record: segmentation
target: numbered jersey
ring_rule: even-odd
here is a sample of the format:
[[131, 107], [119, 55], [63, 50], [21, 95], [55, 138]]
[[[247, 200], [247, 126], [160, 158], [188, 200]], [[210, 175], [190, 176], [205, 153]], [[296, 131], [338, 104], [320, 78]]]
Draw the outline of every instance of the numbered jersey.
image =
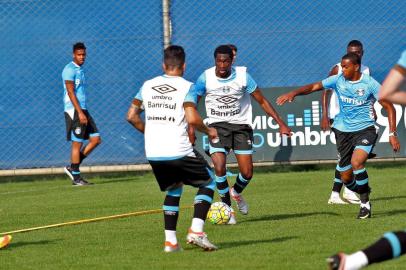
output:
[[[340, 109], [338, 99], [336, 94], [335, 91], [333, 91], [330, 98], [329, 107], [329, 118], [332, 119], [338, 114]], [[365, 74], [370, 75], [370, 72], [369, 67], [362, 65], [361, 66], [361, 73]], [[341, 63], [336, 64], [336, 65], [338, 68], [338, 75], [342, 74], [342, 70]]]
[[193, 149], [187, 133], [187, 123], [183, 106], [184, 102], [191, 102], [196, 103], [196, 95], [193, 90], [192, 83], [180, 77], [163, 75], [154, 78], [145, 82], [135, 98], [142, 101], [145, 111], [145, 146], [146, 156], [148, 160], [169, 160], [181, 158], [192, 153]]
[[74, 81], [74, 90], [80, 106], [83, 109], [87, 109], [86, 104], [85, 82], [85, 78], [83, 68], [72, 61], [71, 63], [67, 64], [63, 70], [62, 75], [64, 90], [64, 111], [68, 113], [73, 118], [74, 107], [68, 95], [66, 87], [65, 81]]

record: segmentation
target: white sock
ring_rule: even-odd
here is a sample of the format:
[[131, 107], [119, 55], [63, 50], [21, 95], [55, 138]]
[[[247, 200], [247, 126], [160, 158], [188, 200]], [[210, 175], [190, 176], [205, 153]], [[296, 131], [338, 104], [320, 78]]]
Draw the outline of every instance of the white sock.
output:
[[339, 198], [340, 197], [340, 193], [335, 191], [332, 191], [331, 196], [331, 198]]
[[191, 230], [194, 232], [203, 232], [203, 228], [204, 224], [205, 221], [199, 218], [193, 218], [192, 221]]
[[369, 211], [371, 208], [371, 206], [369, 200], [368, 202], [364, 204], [362, 202], [360, 206], [361, 207], [366, 207]]
[[368, 265], [368, 260], [366, 256], [362, 251], [358, 251], [358, 252], [346, 256], [345, 267], [345, 269], [343, 270], [357, 270], [362, 268]]
[[177, 243], [176, 231], [169, 230], [165, 230], [165, 241], [167, 241], [174, 245], [178, 244]]

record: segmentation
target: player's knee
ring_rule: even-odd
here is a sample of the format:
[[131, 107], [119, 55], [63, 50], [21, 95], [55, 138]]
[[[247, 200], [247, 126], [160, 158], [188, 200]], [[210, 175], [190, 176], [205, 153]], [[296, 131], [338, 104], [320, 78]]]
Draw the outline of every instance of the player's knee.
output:
[[253, 171], [252, 169], [248, 169], [246, 170], [240, 171], [241, 176], [245, 179], [247, 180], [251, 180], [253, 176]]
[[359, 170], [363, 168], [364, 168], [364, 162], [356, 159], [352, 159], [354, 160], [351, 160], [351, 165], [353, 170]]

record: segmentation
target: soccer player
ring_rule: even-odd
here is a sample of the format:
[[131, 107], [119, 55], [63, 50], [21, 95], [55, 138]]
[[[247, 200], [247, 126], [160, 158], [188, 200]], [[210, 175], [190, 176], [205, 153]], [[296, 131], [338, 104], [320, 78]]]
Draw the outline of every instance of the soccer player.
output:
[[[327, 259], [328, 264], [331, 270], [357, 270], [372, 264], [396, 258], [406, 253], [406, 230], [402, 231], [390, 232], [383, 235], [383, 237], [373, 244], [362, 250], [349, 255], [342, 253], [337, 254]], [[402, 104], [406, 104], [406, 96], [405, 92], [401, 92], [399, 88], [406, 78], [406, 50], [405, 50], [396, 65], [392, 69], [383, 83], [379, 93], [379, 98], [388, 100], [394, 103]]]
[[[241, 194], [251, 180], [253, 175], [252, 151], [253, 131], [251, 126], [252, 122], [252, 116], [251, 97], [256, 100], [266, 113], [273, 118], [279, 125], [279, 132], [282, 134], [290, 135], [291, 131], [277, 113], [272, 106], [265, 98], [254, 80], [247, 72], [246, 67], [240, 66], [232, 67], [233, 59], [233, 50], [227, 45], [221, 45], [215, 49], [214, 54], [215, 62], [215, 66], [205, 71], [198, 79], [196, 83], [196, 91], [199, 96], [205, 96], [205, 103], [208, 123], [210, 127], [216, 128], [218, 132], [220, 140], [216, 142], [212, 141], [209, 142], [209, 149], [214, 166], [216, 185], [222, 201], [231, 207], [230, 193], [237, 204], [238, 208], [242, 214], [248, 214], [248, 205]], [[230, 190], [226, 176], [226, 155], [232, 149], [236, 157], [238, 164], [239, 172], [235, 183]]]
[[[66, 65], [63, 70], [62, 75], [64, 90], [64, 110], [67, 135], [67, 140], [72, 142], [71, 149], [71, 165], [64, 168], [65, 173], [69, 176], [74, 186], [81, 186], [92, 184], [82, 178], [79, 167], [82, 162], [101, 142], [100, 134], [94, 121], [87, 109], [85, 86], [85, 79], [83, 67], [86, 57], [86, 48], [84, 43], [79, 42], [73, 45], [73, 61]], [[86, 140], [90, 140], [88, 144], [82, 148], [83, 144]]]
[[6, 235], [1, 237], [0, 238], [0, 249], [5, 247], [11, 242], [12, 236], [10, 235]]
[[[322, 116], [321, 127], [323, 131], [328, 130], [334, 121], [334, 117], [338, 114], [339, 110], [339, 102], [337, 96], [334, 91], [329, 90], [327, 91], [323, 91], [322, 96]], [[346, 204], [348, 203], [340, 198], [340, 192], [343, 186], [343, 184], [340, 178], [340, 173], [336, 167], [335, 172], [335, 177], [333, 183], [332, 191], [329, 199], [327, 204]], [[348, 43], [347, 48], [347, 53], [355, 53], [360, 57], [360, 61], [362, 61], [363, 53], [364, 55], [363, 44], [357, 40], [353, 40]], [[354, 192], [345, 187], [343, 193], [343, 198], [347, 200], [349, 203], [356, 204], [360, 203], [359, 199]], [[329, 76], [337, 75], [342, 73], [341, 63], [337, 63], [332, 69], [329, 74]], [[361, 64], [360, 72], [364, 74], [371, 75], [368, 67]], [[328, 95], [331, 93], [330, 99], [328, 99]], [[373, 156], [375, 155], [371, 153]]]
[[[185, 69], [185, 52], [181, 46], [172, 45], [165, 49], [163, 65], [164, 75], [156, 77], [145, 82], [133, 100], [127, 114], [127, 119], [136, 129], [145, 134], [145, 145], [146, 157], [152, 168], [156, 179], [162, 191], [167, 192], [163, 205], [165, 229], [165, 252], [174, 252], [182, 250], [176, 238], [176, 229], [179, 211], [179, 203], [184, 184], [193, 186], [198, 188], [197, 194], [194, 201], [194, 214], [187, 238], [187, 242], [201, 247], [209, 251], [218, 249], [208, 239], [203, 230], [205, 220], [213, 198], [215, 183], [209, 174], [210, 168], [200, 153], [194, 150], [188, 136], [187, 129], [188, 124], [208, 135], [210, 140], [217, 139], [217, 129], [206, 127], [196, 109], [197, 96], [194, 91], [193, 84], [182, 77]], [[140, 117], [140, 113], [145, 109], [145, 123]]]
[[[377, 133], [374, 125], [375, 119], [372, 108], [378, 97], [379, 83], [371, 77], [360, 72], [361, 65], [359, 55], [352, 53], [348, 53], [341, 58], [342, 74], [328, 77], [322, 81], [303, 86], [277, 98], [277, 104], [282, 105], [287, 102], [292, 102], [297, 95], [306, 95], [324, 89], [334, 89], [339, 99], [340, 111], [334, 120], [333, 127], [337, 142], [337, 147], [340, 157], [338, 168], [340, 172], [340, 176], [346, 187], [360, 194], [361, 203], [358, 218], [363, 219], [371, 217], [371, 205], [369, 199], [370, 190], [368, 176], [365, 166], [368, 155], [373, 147], [377, 138]], [[390, 133], [389, 140], [393, 150], [398, 151], [400, 147], [399, 141], [396, 136], [396, 112], [392, 104], [386, 101], [382, 100], [380, 102], [388, 114]]]

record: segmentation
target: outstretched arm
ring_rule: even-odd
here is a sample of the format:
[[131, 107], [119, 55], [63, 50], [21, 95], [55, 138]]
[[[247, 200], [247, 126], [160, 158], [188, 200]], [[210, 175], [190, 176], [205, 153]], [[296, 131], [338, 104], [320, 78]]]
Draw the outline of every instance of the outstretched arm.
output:
[[145, 129], [145, 124], [143, 120], [141, 119], [140, 115], [143, 110], [142, 107], [142, 101], [141, 101], [137, 99], [133, 99], [133, 100], [127, 113], [127, 121], [134, 127], [142, 133], [144, 133]]
[[267, 115], [272, 117], [278, 124], [280, 133], [283, 134], [290, 136], [291, 134], [291, 130], [280, 117], [279, 115], [273, 107], [269, 102], [263, 95], [260, 89], [258, 88], [257, 87], [255, 91], [251, 93], [251, 95], [258, 103], [267, 114]]
[[313, 92], [318, 91], [323, 89], [323, 85], [322, 82], [317, 82], [315, 83], [303, 86], [290, 92], [285, 94], [278, 97], [276, 101], [278, 105], [282, 105], [287, 102], [292, 102], [296, 96], [301, 95], [307, 95]]
[[396, 111], [392, 103], [389, 102], [385, 100], [381, 100], [379, 101], [386, 111], [388, 116], [389, 128], [390, 132], [389, 141], [392, 147], [393, 151], [395, 151], [396, 152], [400, 150], [400, 144], [396, 134]]
[[394, 103], [406, 105], [406, 92], [400, 91], [400, 87], [405, 79], [406, 77], [406, 68], [402, 67], [403, 66], [396, 65], [390, 72], [383, 83], [379, 93], [379, 99], [384, 99]]

